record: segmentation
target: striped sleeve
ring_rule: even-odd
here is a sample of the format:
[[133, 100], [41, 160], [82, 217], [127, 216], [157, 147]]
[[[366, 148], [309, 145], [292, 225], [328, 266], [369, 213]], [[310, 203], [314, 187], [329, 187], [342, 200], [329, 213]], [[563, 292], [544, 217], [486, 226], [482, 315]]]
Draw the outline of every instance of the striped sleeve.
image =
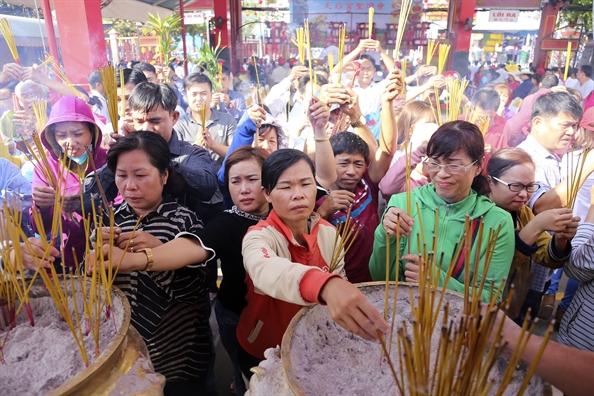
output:
[[582, 282], [588, 282], [594, 280], [594, 224], [590, 223], [583, 223], [579, 225], [576, 234], [572, 241], [572, 252], [570, 258], [564, 268], [568, 276]]

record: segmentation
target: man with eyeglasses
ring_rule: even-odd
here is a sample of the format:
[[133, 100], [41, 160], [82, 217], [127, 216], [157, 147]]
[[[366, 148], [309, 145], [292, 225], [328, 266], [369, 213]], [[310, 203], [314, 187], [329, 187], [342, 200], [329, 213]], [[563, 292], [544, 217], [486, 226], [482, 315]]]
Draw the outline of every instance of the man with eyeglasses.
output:
[[[579, 166], [574, 169], [565, 179], [561, 172], [561, 165], [557, 152], [565, 151], [572, 142], [583, 114], [581, 106], [573, 96], [566, 92], [550, 92], [538, 98], [534, 103], [532, 110], [531, 130], [525, 141], [518, 146], [530, 154], [536, 166], [535, 180], [540, 187], [526, 204], [533, 210], [535, 215], [547, 210], [556, 208], [567, 207], [571, 186], [579, 188], [594, 170], [594, 156], [588, 156], [578, 181]], [[539, 312], [539, 317], [550, 318], [554, 307], [555, 295], [545, 295], [552, 273], [550, 269], [537, 264], [533, 262], [532, 269], [534, 277], [531, 287], [532, 292], [545, 296], [539, 308], [533, 315]]]

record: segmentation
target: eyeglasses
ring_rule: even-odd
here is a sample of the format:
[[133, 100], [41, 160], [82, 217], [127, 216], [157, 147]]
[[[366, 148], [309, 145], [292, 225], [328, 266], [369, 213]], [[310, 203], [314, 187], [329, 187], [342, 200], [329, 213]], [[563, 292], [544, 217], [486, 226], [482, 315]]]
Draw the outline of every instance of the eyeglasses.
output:
[[540, 187], [540, 185], [536, 183], [532, 183], [527, 185], [525, 185], [521, 183], [508, 183], [498, 178], [491, 176], [491, 178], [505, 185], [509, 188], [510, 191], [515, 192], [521, 192], [524, 188], [529, 193], [533, 193], [537, 191]]
[[472, 166], [478, 161], [476, 160], [470, 164], [465, 166], [458, 164], [441, 164], [430, 160], [428, 157], [423, 163], [425, 164], [426, 170], [432, 172], [441, 170], [443, 167], [447, 173], [452, 174], [460, 174], [464, 173]]

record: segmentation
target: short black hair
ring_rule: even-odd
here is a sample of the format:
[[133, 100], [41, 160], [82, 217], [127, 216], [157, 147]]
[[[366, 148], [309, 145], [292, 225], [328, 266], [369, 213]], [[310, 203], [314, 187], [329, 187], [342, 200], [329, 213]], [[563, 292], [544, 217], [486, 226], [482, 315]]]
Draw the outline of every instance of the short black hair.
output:
[[92, 89], [95, 89], [95, 87], [97, 83], [101, 83], [100, 75], [98, 70], [93, 70], [88, 76], [88, 82]]
[[559, 79], [557, 75], [553, 74], [549, 74], [549, 75], [544, 76], [541, 82], [542, 86], [542, 88], [552, 88], [558, 86], [559, 82]]
[[443, 124], [432, 136], [427, 145], [427, 156], [431, 158], [449, 158], [453, 154], [461, 150], [465, 152], [470, 158], [473, 161], [481, 162], [485, 154], [484, 149], [484, 141], [482, 133], [476, 125], [466, 121], [454, 121]]
[[184, 82], [184, 86], [186, 90], [188, 90], [194, 85], [201, 83], [207, 83], [209, 86], [211, 91], [212, 89], [212, 83], [210, 79], [206, 74], [202, 73], [192, 73], [185, 78]]
[[139, 84], [134, 88], [129, 97], [129, 105], [132, 111], [142, 111], [147, 113], [159, 106], [163, 107], [164, 110], [171, 112], [175, 110], [177, 106], [177, 96], [172, 88], [165, 84], [159, 83], [154, 83], [144, 82]]
[[591, 65], [585, 64], [581, 66], [580, 70], [589, 78], [591, 78], [593, 73], [593, 68]]
[[127, 68], [123, 69], [116, 69], [116, 79], [117, 87], [120, 87], [120, 73], [124, 73], [124, 85], [131, 83], [132, 84], [137, 85], [142, 82], [148, 82], [147, 78], [141, 70], [137, 69], [132, 69]]
[[315, 177], [315, 167], [312, 161], [307, 154], [299, 150], [291, 149], [283, 149], [272, 152], [266, 159], [262, 167], [262, 187], [269, 193], [275, 188], [282, 173], [290, 167], [300, 161], [305, 161], [309, 166], [312, 172], [314, 179]]
[[[305, 92], [305, 88], [307, 84], [310, 80], [309, 74], [308, 74], [301, 76], [298, 80], [298, 91], [302, 94], [306, 93]], [[316, 74], [316, 80], [317, 84], [321, 86], [323, 85], [328, 84], [328, 80], [323, 76], [319, 74]]]
[[107, 166], [115, 175], [119, 156], [125, 153], [137, 150], [141, 151], [146, 154], [151, 164], [158, 169], [162, 176], [167, 169], [169, 174], [167, 182], [163, 190], [162, 196], [170, 194], [177, 196], [181, 194], [184, 189], [184, 180], [176, 172], [171, 165], [170, 157], [170, 151], [168, 143], [164, 138], [156, 133], [145, 131], [140, 131], [128, 135], [118, 140], [114, 146], [110, 148], [107, 154]]
[[361, 60], [367, 60], [371, 62], [374, 66], [375, 68], [376, 66], [376, 62], [374, 57], [368, 54], [362, 54], [360, 57]]
[[582, 118], [583, 114], [582, 108], [574, 96], [567, 92], [559, 91], [561, 92], [550, 92], [538, 98], [534, 103], [532, 108], [531, 119], [533, 119], [538, 116], [548, 119], [555, 117], [561, 113], [566, 113], [572, 116], [577, 122]]
[[535, 80], [536, 80], [539, 85], [542, 80], [543, 76], [539, 73], [535, 73], [530, 76], [530, 77]]
[[148, 63], [144, 62], [141, 62], [133, 66], [133, 69], [135, 69], [145, 72], [143, 71], [151, 72], [156, 74], [156, 68], [152, 65]]
[[342, 132], [336, 134], [330, 138], [330, 142], [332, 147], [334, 156], [342, 154], [360, 154], [364, 157], [366, 164], [369, 156], [369, 147], [365, 141], [360, 137], [354, 133], [348, 132]]
[[231, 76], [231, 72], [229, 68], [230, 67], [224, 66], [222, 66], [222, 74], [227, 75], [229, 77]]
[[500, 97], [498, 92], [493, 89], [483, 88], [477, 91], [472, 98], [472, 105], [477, 106], [484, 110], [488, 111], [490, 110], [497, 111], [500, 105]]

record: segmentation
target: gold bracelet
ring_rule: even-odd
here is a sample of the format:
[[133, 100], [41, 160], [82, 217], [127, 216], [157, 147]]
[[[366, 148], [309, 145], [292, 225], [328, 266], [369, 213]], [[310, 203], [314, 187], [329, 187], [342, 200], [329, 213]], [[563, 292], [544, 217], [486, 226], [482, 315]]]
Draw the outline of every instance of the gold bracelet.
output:
[[315, 142], [322, 142], [327, 141], [331, 138], [330, 137], [320, 138], [316, 138], [318, 137], [314, 138]]
[[144, 252], [147, 258], [147, 263], [145, 267], [142, 271], [145, 272], [151, 271], [154, 262], [153, 257], [152, 249], [150, 248], [144, 248], [137, 251], [138, 252]]

